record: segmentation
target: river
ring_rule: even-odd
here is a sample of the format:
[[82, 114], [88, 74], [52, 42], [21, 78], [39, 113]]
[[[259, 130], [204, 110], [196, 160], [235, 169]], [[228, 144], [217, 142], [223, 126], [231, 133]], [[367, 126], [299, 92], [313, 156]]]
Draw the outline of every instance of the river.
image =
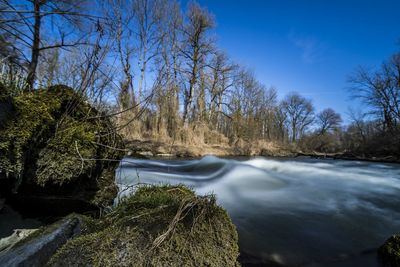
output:
[[400, 232], [400, 165], [338, 160], [290, 159], [279, 159], [255, 158], [246, 160], [224, 159], [208, 156], [198, 160], [140, 160], [126, 157], [117, 171], [117, 182], [120, 189], [120, 197], [131, 193], [137, 183], [162, 184], [185, 184], [191, 187], [199, 194], [215, 193], [217, 197], [217, 202], [227, 210], [238, 230], [242, 265], [247, 266], [366, 266], [379, 266], [375, 251], [390, 235]]

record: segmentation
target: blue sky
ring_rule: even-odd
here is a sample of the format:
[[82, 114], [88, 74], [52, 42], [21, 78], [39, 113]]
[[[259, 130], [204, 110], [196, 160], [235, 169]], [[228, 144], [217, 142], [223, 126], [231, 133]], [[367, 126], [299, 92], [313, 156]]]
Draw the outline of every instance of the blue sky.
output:
[[298, 0], [197, 0], [201, 5], [207, 7], [209, 11], [215, 15], [217, 24], [216, 31], [218, 46], [225, 51], [237, 62], [254, 70], [258, 79], [266, 85], [276, 87], [280, 97], [291, 91], [297, 91], [307, 97], [312, 99], [318, 111], [329, 106], [340, 112], [346, 121], [346, 114], [349, 106], [353, 107], [358, 105], [349, 100], [346, 80], [349, 74], [359, 65], [371, 67], [377, 66], [393, 53], [400, 50], [400, 0], [338, 0], [334, 1]]

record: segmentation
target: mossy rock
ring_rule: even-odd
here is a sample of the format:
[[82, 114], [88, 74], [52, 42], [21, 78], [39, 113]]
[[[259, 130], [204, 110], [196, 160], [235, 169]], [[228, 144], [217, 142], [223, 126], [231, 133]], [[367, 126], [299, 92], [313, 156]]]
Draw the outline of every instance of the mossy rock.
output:
[[388, 239], [384, 244], [384, 245], [379, 248], [378, 253], [381, 259], [385, 266], [392, 267], [400, 267], [400, 235], [394, 235]]
[[85, 201], [97, 206], [106, 206], [110, 204], [117, 191], [112, 173], [123, 155], [122, 150], [114, 149], [122, 146], [121, 138], [116, 132], [112, 121], [90, 105], [85, 98], [69, 87], [59, 85], [30, 92], [25, 92], [17, 96], [0, 98], [0, 105], [3, 109], [4, 114], [12, 113], [12, 116], [4, 115], [0, 127], [0, 185], [4, 183], [1, 194], [8, 194], [12, 190], [18, 195], [24, 195], [65, 196]]
[[190, 190], [183, 186], [145, 186], [137, 189], [135, 194], [122, 200], [117, 208], [99, 220], [91, 222], [85, 229], [90, 229], [84, 234], [68, 242], [53, 256], [48, 265], [53, 266], [239, 266], [237, 259], [239, 254], [238, 249], [238, 238], [236, 230], [225, 211], [216, 205], [214, 196], [197, 196]]

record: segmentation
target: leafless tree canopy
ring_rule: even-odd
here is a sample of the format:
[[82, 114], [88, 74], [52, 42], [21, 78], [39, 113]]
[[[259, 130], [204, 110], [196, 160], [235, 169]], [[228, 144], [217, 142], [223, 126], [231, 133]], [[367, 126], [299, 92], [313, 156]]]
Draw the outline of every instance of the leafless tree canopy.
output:
[[[284, 144], [291, 143], [313, 143], [312, 149], [327, 149], [327, 143], [335, 144], [340, 149], [345, 149], [345, 136], [350, 137], [357, 132], [360, 140], [366, 140], [366, 125], [381, 132], [391, 132], [393, 137], [399, 128], [400, 114], [400, 54], [395, 54], [376, 71], [360, 68], [349, 79], [354, 97], [362, 100], [374, 116], [374, 125], [354, 119], [350, 127], [343, 129], [341, 115], [328, 108], [316, 114], [312, 101], [296, 93], [287, 94], [281, 101], [278, 89], [263, 85], [248, 67], [236, 64], [216, 43], [216, 18], [205, 8], [193, 1], [183, 7], [175, 0], [109, 0], [105, 1], [89, 0], [70, 1], [34, 0], [0, 0], [0, 53], [2, 82], [12, 84], [22, 90], [32, 90], [56, 84], [64, 84], [72, 87], [116, 120], [118, 128], [127, 139], [158, 139], [171, 142], [229, 143], [233, 145], [245, 142], [263, 141]], [[310, 142], [310, 138], [318, 139], [318, 142]]]
[[332, 109], [331, 108], [327, 108], [317, 114], [316, 118], [319, 134], [322, 135], [328, 132], [334, 131], [336, 129], [340, 126], [342, 122], [341, 115], [337, 113]]
[[293, 142], [298, 139], [301, 138], [309, 126], [313, 123], [314, 119], [314, 108], [311, 101], [307, 99], [296, 93], [291, 94], [287, 95], [283, 102], [283, 108], [287, 114], [288, 118], [291, 132], [291, 137]]
[[400, 121], [400, 108], [400, 54], [398, 53], [393, 55], [390, 59], [382, 64], [381, 68], [375, 71], [370, 71], [365, 68], [359, 68], [349, 79], [351, 86], [353, 97], [361, 99], [366, 104], [372, 108], [371, 112], [378, 118], [382, 120], [384, 127], [391, 131], [393, 131], [398, 125]]
[[351, 110], [350, 115], [352, 122], [345, 135], [347, 139], [347, 145], [353, 149], [357, 149], [365, 153], [376, 153], [378, 150], [380, 154], [397, 155], [400, 147], [400, 115], [399, 111], [400, 105], [400, 53], [395, 53], [378, 68], [373, 70], [363, 67], [358, 68], [349, 78], [350, 88], [352, 97], [361, 101], [365, 106], [365, 112]]

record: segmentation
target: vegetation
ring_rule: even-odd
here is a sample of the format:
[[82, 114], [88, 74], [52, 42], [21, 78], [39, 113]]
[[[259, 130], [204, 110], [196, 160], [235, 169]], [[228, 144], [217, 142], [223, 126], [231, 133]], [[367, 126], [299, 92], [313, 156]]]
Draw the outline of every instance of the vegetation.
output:
[[[101, 118], [102, 114], [97, 111], [72, 89], [65, 86], [52, 86], [46, 89], [40, 89], [34, 92], [24, 92], [13, 97], [7, 96], [2, 97], [0, 104], [13, 116], [6, 116], [0, 130], [0, 182], [11, 181], [15, 193], [31, 194], [32, 192], [48, 194], [58, 194], [49, 188], [59, 188], [62, 194], [71, 195], [88, 190], [81, 198], [96, 205], [103, 206], [108, 205], [113, 198], [112, 192], [116, 193], [113, 171], [122, 155], [122, 151], [115, 149], [121, 146], [121, 141], [114, 129], [113, 123], [109, 119]], [[81, 183], [81, 188], [74, 189], [75, 193], [62, 190], [64, 188], [77, 183]], [[1, 192], [7, 194], [5, 185]], [[90, 194], [94, 189], [95, 195]]]
[[365, 68], [360, 68], [348, 79], [352, 86], [352, 93], [354, 97], [363, 101], [369, 108], [367, 112], [352, 112], [352, 123], [348, 128], [345, 134], [346, 141], [345, 146], [355, 153], [381, 157], [392, 155], [399, 159], [400, 135], [400, 53], [396, 53], [383, 63], [381, 67], [373, 72], [369, 71]]
[[386, 266], [393, 267], [400, 266], [400, 236], [398, 235], [394, 235], [387, 240], [384, 245], [380, 247], [378, 252], [379, 252], [380, 257]]
[[66, 243], [53, 257], [48, 265], [53, 266], [238, 266], [237, 258], [238, 256], [237, 233], [226, 212], [215, 204], [215, 198], [211, 196], [198, 197], [192, 191], [183, 186], [146, 186], [138, 188], [135, 194], [123, 200], [113, 211], [97, 221], [86, 221], [84, 234]]

